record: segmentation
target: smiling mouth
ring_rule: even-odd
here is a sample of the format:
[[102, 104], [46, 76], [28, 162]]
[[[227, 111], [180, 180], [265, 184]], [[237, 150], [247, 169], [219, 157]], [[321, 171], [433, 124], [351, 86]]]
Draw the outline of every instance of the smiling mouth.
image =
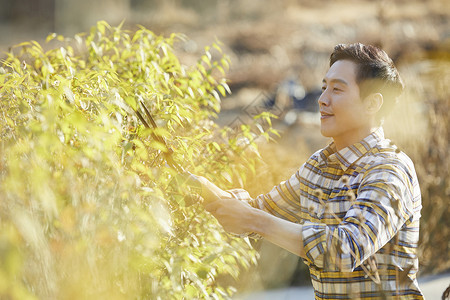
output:
[[334, 114], [332, 114], [324, 112], [320, 112], [321, 118], [322, 119], [324, 119], [334, 116]]

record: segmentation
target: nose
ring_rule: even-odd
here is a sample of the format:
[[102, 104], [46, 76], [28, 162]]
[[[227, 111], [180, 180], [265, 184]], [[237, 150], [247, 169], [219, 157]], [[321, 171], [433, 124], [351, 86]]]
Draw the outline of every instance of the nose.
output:
[[318, 97], [318, 101], [319, 107], [326, 106], [330, 105], [329, 104], [329, 100], [328, 96], [326, 92], [326, 90], [323, 90], [319, 98]]

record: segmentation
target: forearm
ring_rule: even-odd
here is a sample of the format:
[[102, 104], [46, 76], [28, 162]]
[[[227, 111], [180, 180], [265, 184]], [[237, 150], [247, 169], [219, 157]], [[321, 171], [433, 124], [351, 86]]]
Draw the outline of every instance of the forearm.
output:
[[301, 257], [306, 257], [303, 250], [302, 225], [279, 218], [259, 209], [254, 208], [247, 204], [243, 204], [239, 200], [233, 199], [230, 193], [221, 189], [211, 182], [200, 176], [190, 175], [201, 184], [202, 189], [201, 196], [204, 198], [206, 207], [219, 221], [226, 230], [236, 233], [247, 232], [254, 232], [260, 235], [269, 241]]
[[253, 215], [253, 220], [251, 228], [253, 232], [257, 233], [270, 242], [303, 258], [305, 257], [303, 246], [302, 229], [302, 225], [285, 220], [274, 216], [264, 211], [256, 209], [253, 209], [252, 213]]

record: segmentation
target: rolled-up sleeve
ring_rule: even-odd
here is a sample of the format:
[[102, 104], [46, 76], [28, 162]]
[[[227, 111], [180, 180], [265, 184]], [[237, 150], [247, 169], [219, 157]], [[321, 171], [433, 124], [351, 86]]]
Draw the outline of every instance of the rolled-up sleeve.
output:
[[[235, 199], [246, 202], [253, 207], [267, 212], [277, 217], [293, 222], [299, 222], [300, 218], [298, 212], [300, 208], [299, 194], [298, 191], [300, 187], [299, 172], [295, 173], [297, 174], [292, 175], [290, 179], [282, 182], [276, 186], [267, 194], [262, 194], [255, 198], [252, 198], [248, 192], [243, 189], [232, 189], [228, 191]], [[254, 233], [248, 233], [244, 235], [253, 238], [261, 238], [260, 236]]]
[[380, 164], [369, 169], [365, 174], [358, 189], [357, 197], [343, 219], [337, 226], [333, 226], [306, 221], [302, 226], [303, 244], [308, 262], [319, 268], [330, 270], [338, 270], [344, 272], [351, 272], [369, 257], [375, 253], [391, 240], [395, 235], [406, 223], [411, 222], [413, 214], [413, 184], [405, 169], [398, 165], [392, 164]]
[[273, 188], [269, 193], [260, 195], [255, 198], [251, 197], [248, 192], [242, 189], [227, 190], [234, 198], [249, 203], [252, 207], [263, 210], [275, 216], [289, 221], [298, 223], [301, 220], [300, 215], [301, 207], [300, 200], [300, 173], [303, 168], [303, 165], [298, 171], [287, 180], [282, 182]]

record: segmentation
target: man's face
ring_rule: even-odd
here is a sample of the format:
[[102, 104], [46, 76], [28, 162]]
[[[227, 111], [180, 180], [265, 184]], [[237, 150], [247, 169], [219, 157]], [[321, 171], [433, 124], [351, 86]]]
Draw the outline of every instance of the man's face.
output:
[[370, 134], [370, 117], [366, 114], [366, 110], [363, 102], [360, 97], [360, 93], [356, 78], [357, 65], [353, 62], [349, 60], [339, 60], [332, 65], [323, 79], [322, 93], [318, 101], [319, 102], [321, 117], [321, 133], [326, 137], [332, 137], [338, 149], [349, 146], [359, 141]]

